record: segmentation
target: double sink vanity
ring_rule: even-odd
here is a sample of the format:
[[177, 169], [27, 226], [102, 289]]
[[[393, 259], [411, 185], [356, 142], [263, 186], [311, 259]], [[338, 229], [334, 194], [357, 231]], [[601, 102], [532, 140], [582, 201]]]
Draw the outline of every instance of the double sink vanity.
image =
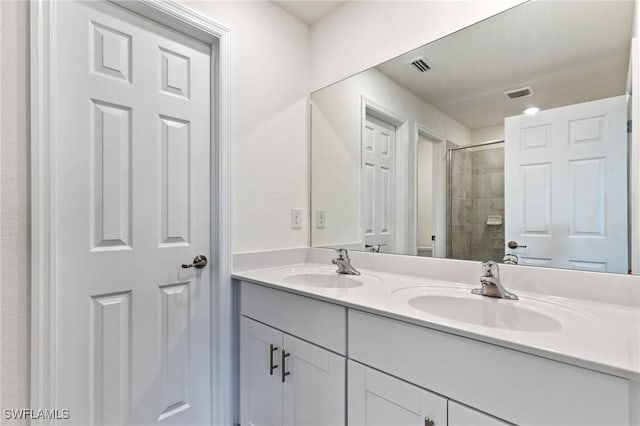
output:
[[324, 249], [301, 249], [279, 254], [268, 253], [237, 256], [235, 277], [240, 298], [240, 423], [244, 425], [342, 425], [527, 425], [640, 425], [640, 302], [636, 276], [608, 276], [608, 291], [618, 290], [619, 297], [603, 301], [596, 296], [598, 284], [606, 275], [585, 272], [566, 275], [567, 271], [501, 266], [505, 287], [517, 295], [517, 300], [482, 296], [472, 293], [486, 274], [478, 263], [354, 252], [352, 262], [361, 275], [339, 274], [331, 261], [336, 252]]
[[[391, 425], [440, 426], [521, 425], [640, 426], [640, 250], [637, 134], [627, 124], [638, 115], [638, 101], [630, 96], [639, 81], [637, 30], [638, 5], [633, 1], [546, 2], [533, 0], [420, 47], [313, 92], [310, 97], [310, 159], [309, 248], [238, 254], [234, 258], [234, 276], [239, 296], [240, 405], [238, 421], [243, 425]], [[501, 265], [479, 262], [489, 259], [506, 263]], [[378, 49], [376, 42], [362, 48]]]

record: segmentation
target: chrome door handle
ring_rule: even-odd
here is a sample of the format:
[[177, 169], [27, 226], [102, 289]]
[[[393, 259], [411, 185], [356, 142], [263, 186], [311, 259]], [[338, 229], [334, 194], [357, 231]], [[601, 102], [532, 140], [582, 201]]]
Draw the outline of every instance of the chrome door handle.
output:
[[365, 249], [368, 249], [370, 252], [379, 253], [381, 247], [387, 245], [385, 244], [379, 244], [375, 245], [369, 244], [365, 244]]
[[193, 263], [189, 264], [183, 264], [180, 266], [184, 269], [190, 268], [192, 267], [200, 269], [205, 267], [208, 263], [208, 262], [207, 258], [203, 255], [199, 255], [194, 258]]
[[520, 245], [515, 241], [509, 241], [508, 244], [507, 244], [510, 249], [523, 248], [527, 248], [527, 246], [525, 245]]

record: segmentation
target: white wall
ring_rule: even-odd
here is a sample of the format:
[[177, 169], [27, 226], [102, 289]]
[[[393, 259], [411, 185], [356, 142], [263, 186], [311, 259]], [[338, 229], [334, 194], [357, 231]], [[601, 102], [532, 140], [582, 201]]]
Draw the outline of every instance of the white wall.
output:
[[314, 246], [343, 245], [361, 241], [360, 204], [361, 97], [363, 96], [408, 121], [409, 125], [409, 163], [406, 169], [409, 179], [407, 210], [412, 213], [408, 221], [409, 231], [414, 238], [407, 238], [408, 243], [415, 246], [415, 226], [411, 226], [415, 215], [415, 176], [414, 153], [416, 141], [414, 131], [416, 122], [460, 145], [466, 145], [472, 141], [469, 129], [422, 100], [376, 69], [371, 69], [317, 92], [312, 95], [312, 175], [311, 179], [312, 193], [312, 212], [322, 208], [326, 213], [326, 224], [323, 230], [312, 226], [312, 242]]
[[23, 2], [0, 2], [0, 76], [0, 109], [1, 113], [0, 130], [1, 139], [0, 150], [0, 332], [0, 408], [17, 408], [28, 407], [28, 394], [29, 336], [28, 329], [29, 263], [28, 240], [29, 236], [28, 215], [29, 185], [28, 180], [28, 89], [29, 27], [27, 23], [28, 5]]
[[311, 91], [314, 91], [458, 30], [523, 2], [523, 0], [435, 1], [363, 1], [349, 2], [311, 27]]
[[477, 129], [471, 130], [471, 143], [474, 144], [492, 141], [504, 140], [504, 124], [499, 125]]
[[[308, 122], [309, 30], [307, 26], [270, 2], [219, 2], [183, 1], [186, 5], [230, 27], [232, 31], [233, 84], [232, 91], [233, 197], [233, 252], [308, 246], [308, 126]], [[291, 230], [290, 225], [290, 208], [302, 208], [303, 229]]]

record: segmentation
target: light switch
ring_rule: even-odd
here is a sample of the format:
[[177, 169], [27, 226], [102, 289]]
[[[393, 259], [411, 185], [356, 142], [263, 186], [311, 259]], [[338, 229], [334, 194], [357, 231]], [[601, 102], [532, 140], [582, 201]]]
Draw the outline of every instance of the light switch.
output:
[[290, 217], [291, 221], [291, 229], [301, 229], [302, 225], [302, 209], [296, 208], [292, 208]]
[[324, 229], [325, 227], [325, 210], [317, 209], [316, 212], [316, 228], [319, 229]]

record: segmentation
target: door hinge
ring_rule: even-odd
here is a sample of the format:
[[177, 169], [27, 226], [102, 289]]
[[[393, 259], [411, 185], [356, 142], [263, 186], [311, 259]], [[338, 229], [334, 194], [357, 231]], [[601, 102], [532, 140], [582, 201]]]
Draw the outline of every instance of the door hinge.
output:
[[431, 241], [436, 241], [436, 236], [434, 235], [431, 236]]
[[628, 120], [627, 123], [627, 133], [632, 133], [632, 120]]

